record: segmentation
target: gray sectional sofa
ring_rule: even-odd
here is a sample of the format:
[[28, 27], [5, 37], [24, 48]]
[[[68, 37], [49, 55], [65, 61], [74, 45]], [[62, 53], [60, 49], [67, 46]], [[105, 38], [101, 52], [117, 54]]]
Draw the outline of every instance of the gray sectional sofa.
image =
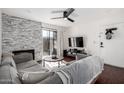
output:
[[[41, 66], [42, 65], [38, 63], [34, 60], [31, 60], [33, 59], [26, 56], [28, 54], [25, 54], [21, 55], [21, 57], [17, 56], [18, 57], [15, 57], [10, 53], [4, 53], [2, 57], [2, 60], [0, 66], [0, 84], [7, 84], [5, 83], [10, 84], [18, 84], [25, 83], [24, 81], [23, 83], [21, 78], [23, 77], [24, 74], [25, 76], [24, 72], [28, 72], [29, 74], [29, 72], [33, 73], [34, 72], [35, 77], [36, 75], [36, 80], [34, 81], [37, 81], [37, 77], [41, 76], [42, 75], [36, 73], [39, 73], [48, 72], [49, 70]], [[14, 60], [15, 59], [17, 60], [19, 57], [20, 60], [22, 56], [22, 59], [24, 60], [18, 61], [20, 62]], [[28, 58], [28, 60], [23, 58], [24, 56]], [[36, 82], [32, 82], [30, 83], [34, 83]], [[29, 82], [25, 82], [27, 83]]]
[[11, 54], [5, 53], [7, 54], [3, 54], [2, 61], [2, 62], [0, 65], [0, 84], [80, 84], [93, 83], [102, 72], [103, 68], [103, 62], [99, 57], [95, 56], [90, 56], [86, 58], [78, 60], [78, 61], [73, 62], [70, 64], [66, 66], [66, 65], [59, 68], [53, 69], [50, 71], [42, 66], [41, 64], [37, 63], [37, 61], [31, 59], [33, 58], [29, 56], [27, 56], [31, 54], [24, 53], [20, 55], [16, 56], [14, 56]]

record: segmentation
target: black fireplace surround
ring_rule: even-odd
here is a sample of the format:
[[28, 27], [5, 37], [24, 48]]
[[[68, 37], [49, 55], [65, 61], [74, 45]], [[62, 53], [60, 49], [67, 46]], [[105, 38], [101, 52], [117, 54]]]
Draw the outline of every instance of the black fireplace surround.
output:
[[15, 55], [13, 57], [16, 63], [19, 63], [25, 61], [35, 60], [35, 50], [33, 49], [29, 49], [27, 50], [18, 50], [11, 52]]

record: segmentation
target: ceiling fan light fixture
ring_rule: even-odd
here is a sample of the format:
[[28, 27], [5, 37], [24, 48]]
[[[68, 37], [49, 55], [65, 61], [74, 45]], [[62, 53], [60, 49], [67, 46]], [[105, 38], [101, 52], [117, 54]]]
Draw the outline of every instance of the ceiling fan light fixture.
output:
[[64, 20], [67, 20], [67, 18], [64, 18]]
[[64, 11], [63, 12], [63, 16], [61, 17], [51, 18], [54, 19], [61, 19], [62, 17], [63, 20], [67, 20], [71, 22], [74, 22], [74, 20], [70, 18], [69, 17], [72, 12], [74, 12], [75, 9], [73, 8], [69, 8]]

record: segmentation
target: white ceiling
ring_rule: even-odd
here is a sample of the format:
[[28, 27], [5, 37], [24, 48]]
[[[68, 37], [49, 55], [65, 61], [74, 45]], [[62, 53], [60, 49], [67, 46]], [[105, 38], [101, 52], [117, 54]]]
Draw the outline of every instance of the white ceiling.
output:
[[29, 19], [43, 22], [52, 24], [62, 26], [66, 26], [66, 27], [75, 25], [76, 24], [83, 24], [97, 20], [99, 20], [105, 18], [105, 17], [118, 16], [119, 13], [119, 16], [121, 12], [122, 16], [124, 16], [124, 9], [114, 9], [110, 8], [112, 9], [103, 8], [99, 9], [101, 8], [75, 8], [75, 10], [72, 15], [68, 16], [76, 21], [73, 24], [69, 21], [61, 19], [51, 20], [51, 18], [56, 17], [61, 17], [62, 15], [62, 13], [50, 13], [53, 11], [60, 10], [64, 10], [67, 8], [4, 8], [3, 7], [2, 12], [7, 14], [9, 15], [16, 16]]

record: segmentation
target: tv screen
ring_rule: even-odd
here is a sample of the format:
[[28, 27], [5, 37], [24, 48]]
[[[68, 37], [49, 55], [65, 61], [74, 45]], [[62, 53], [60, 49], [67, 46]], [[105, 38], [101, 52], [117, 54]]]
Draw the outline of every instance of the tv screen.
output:
[[76, 37], [76, 47], [84, 47], [83, 42], [83, 37]]

